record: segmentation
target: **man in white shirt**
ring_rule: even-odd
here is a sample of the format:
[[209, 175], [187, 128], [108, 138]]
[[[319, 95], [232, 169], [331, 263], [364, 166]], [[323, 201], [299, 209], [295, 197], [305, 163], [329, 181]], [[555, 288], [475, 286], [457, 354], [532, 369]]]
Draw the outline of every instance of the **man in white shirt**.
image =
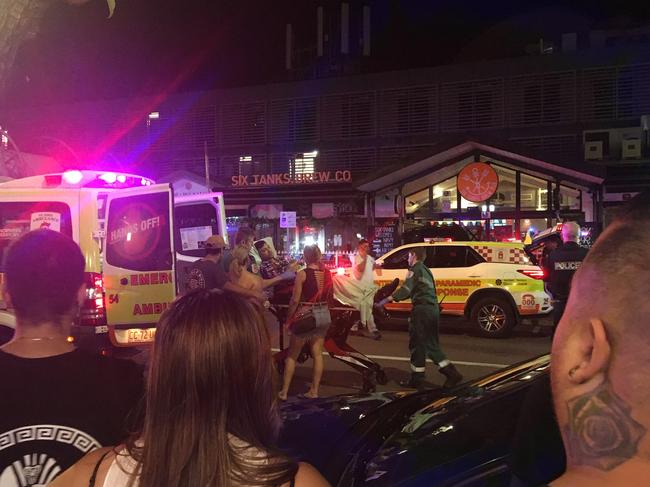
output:
[[[376, 288], [374, 281], [374, 269], [378, 267], [375, 263], [375, 259], [369, 255], [370, 243], [365, 239], [361, 239], [358, 244], [357, 253], [354, 260], [353, 275], [361, 288], [365, 289]], [[372, 312], [368, 313], [365, 322], [360, 323], [367, 328], [367, 331], [364, 333], [377, 340], [381, 339], [381, 335], [376, 326]], [[356, 331], [353, 326], [352, 331]]]

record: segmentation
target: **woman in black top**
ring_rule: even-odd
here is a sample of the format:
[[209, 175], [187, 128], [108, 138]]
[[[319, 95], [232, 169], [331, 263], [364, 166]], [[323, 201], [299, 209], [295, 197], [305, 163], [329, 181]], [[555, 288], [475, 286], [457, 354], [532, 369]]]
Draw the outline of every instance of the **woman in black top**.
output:
[[[301, 310], [315, 303], [327, 303], [330, 299], [332, 291], [332, 280], [330, 272], [321, 264], [322, 254], [317, 245], [304, 247], [304, 258], [307, 265], [305, 269], [297, 273], [292, 296], [289, 306], [288, 314], [289, 318], [288, 323], [292, 322], [300, 305]], [[313, 360], [313, 373], [311, 386], [309, 390], [304, 396], [310, 398], [318, 398], [318, 392], [323, 370], [323, 359], [322, 355], [324, 338], [327, 331], [327, 327], [317, 327], [309, 331], [301, 334], [291, 332], [289, 351], [285, 363], [282, 389], [277, 396], [282, 400], [286, 400], [288, 392], [295, 370], [296, 361], [305, 343], [309, 340], [311, 353]]]

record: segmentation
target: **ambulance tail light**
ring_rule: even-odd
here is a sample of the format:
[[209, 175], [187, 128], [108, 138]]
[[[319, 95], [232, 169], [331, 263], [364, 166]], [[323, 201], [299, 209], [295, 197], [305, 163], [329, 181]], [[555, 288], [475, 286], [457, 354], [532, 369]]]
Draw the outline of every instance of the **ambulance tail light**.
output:
[[102, 275], [99, 273], [85, 273], [86, 293], [85, 299], [80, 314], [80, 325], [85, 326], [99, 326], [106, 325], [105, 294]]
[[518, 272], [525, 275], [530, 278], [540, 280], [544, 279], [545, 275], [544, 270], [542, 269], [520, 269], [516, 271]]

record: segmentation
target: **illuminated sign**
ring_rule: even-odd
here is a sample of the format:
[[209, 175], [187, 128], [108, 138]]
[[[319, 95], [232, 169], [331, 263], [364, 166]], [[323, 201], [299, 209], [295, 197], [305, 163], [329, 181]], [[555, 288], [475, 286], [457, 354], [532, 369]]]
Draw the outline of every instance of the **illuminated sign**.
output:
[[479, 162], [469, 164], [462, 169], [457, 177], [457, 186], [461, 196], [468, 201], [476, 203], [485, 201], [491, 197], [497, 190], [499, 180], [496, 171], [488, 164]]
[[231, 177], [231, 185], [235, 187], [268, 186], [307, 184], [345, 183], [352, 181], [351, 171], [347, 170], [341, 171], [325, 171], [293, 174], [287, 173], [262, 174], [248, 175], [245, 176], [241, 175]]

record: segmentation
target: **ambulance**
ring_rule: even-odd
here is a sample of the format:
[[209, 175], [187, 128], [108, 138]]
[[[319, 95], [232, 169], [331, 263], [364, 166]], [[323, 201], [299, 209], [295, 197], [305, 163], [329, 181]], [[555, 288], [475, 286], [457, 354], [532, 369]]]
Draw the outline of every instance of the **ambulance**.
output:
[[[86, 170], [71, 170], [65, 172], [20, 178], [0, 183], [0, 261], [4, 257], [11, 242], [30, 230], [46, 228], [68, 235], [79, 244], [85, 259], [86, 298], [71, 336], [82, 346], [110, 350], [111, 346], [136, 346], [151, 342], [155, 335], [155, 326], [161, 314], [181, 291], [185, 272], [191, 263], [203, 255], [203, 244], [210, 235], [219, 234], [227, 241], [223, 193], [206, 193], [175, 198], [171, 184], [157, 184], [151, 179], [133, 174]], [[12, 328], [15, 324], [15, 318], [4, 302], [0, 301], [0, 327]]]
[[[408, 253], [413, 248], [422, 246], [426, 248], [425, 264], [433, 274], [443, 314], [462, 316], [470, 320], [479, 334], [488, 337], [503, 337], [509, 335], [514, 327], [523, 319], [548, 315], [552, 310], [551, 299], [544, 289], [543, 270], [532, 262], [521, 243], [500, 242], [452, 241], [441, 241], [422, 242], [404, 245], [390, 251], [375, 261], [379, 266], [374, 272], [375, 283], [381, 286], [398, 277], [402, 283], [408, 271]], [[410, 311], [411, 303], [408, 301], [386, 305], [390, 311]]]

